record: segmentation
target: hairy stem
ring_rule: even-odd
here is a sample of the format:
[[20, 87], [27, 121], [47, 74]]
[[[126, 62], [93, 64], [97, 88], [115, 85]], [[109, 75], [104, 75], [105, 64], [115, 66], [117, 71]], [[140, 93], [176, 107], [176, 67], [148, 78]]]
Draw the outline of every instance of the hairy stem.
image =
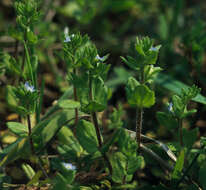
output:
[[142, 129], [143, 117], [143, 108], [140, 108], [136, 110], [136, 140], [138, 144], [138, 151], [140, 150], [141, 138]]

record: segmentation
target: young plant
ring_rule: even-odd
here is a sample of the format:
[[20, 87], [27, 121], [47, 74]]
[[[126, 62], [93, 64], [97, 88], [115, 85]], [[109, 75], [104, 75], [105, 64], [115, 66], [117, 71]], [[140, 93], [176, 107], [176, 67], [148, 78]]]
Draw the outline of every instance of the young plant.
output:
[[162, 70], [161, 69], [160, 67], [154, 67], [155, 62], [156, 63], [158, 56], [159, 50], [161, 46], [153, 46], [153, 41], [149, 38], [147, 37], [139, 38], [137, 36], [135, 46], [136, 53], [134, 57], [128, 56], [127, 55], [127, 59], [123, 57], [122, 56], [122, 60], [132, 69], [136, 71], [137, 79], [133, 77], [129, 78], [126, 86], [126, 90], [128, 102], [131, 106], [136, 108], [136, 140], [138, 143], [138, 149], [140, 149], [141, 141], [141, 137], [143, 121], [143, 116], [144, 108], [148, 108], [155, 104], [155, 95], [154, 91], [150, 89], [149, 84], [151, 84], [154, 80], [155, 75]]

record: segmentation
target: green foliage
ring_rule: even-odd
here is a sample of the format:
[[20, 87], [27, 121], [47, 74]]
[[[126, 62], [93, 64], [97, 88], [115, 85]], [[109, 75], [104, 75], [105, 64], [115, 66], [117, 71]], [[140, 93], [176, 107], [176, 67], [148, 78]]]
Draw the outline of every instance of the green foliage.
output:
[[122, 57], [123, 61], [132, 69], [139, 70], [140, 68], [144, 68], [144, 66], [148, 65], [155, 64], [157, 60], [159, 50], [161, 46], [159, 46], [153, 47], [153, 41], [148, 37], [143, 37], [142, 39], [137, 37], [136, 39], [135, 48], [137, 53], [134, 58], [133, 58], [129, 56], [128, 55], [127, 59], [126, 59]]
[[15, 95], [19, 102], [19, 109], [22, 110], [22, 114], [20, 115], [27, 115], [33, 113], [35, 110], [36, 102], [38, 98], [38, 93], [34, 88], [34, 87], [27, 82], [25, 84], [21, 84], [20, 87], [14, 89], [14, 91]]
[[80, 103], [72, 100], [62, 100], [58, 102], [59, 106], [62, 108], [66, 109], [70, 109], [79, 108], [80, 107]]
[[182, 91], [180, 95], [175, 95], [172, 97], [173, 111], [174, 115], [178, 118], [184, 118], [196, 112], [196, 110], [195, 109], [189, 110], [187, 110], [187, 105], [189, 102], [191, 100], [197, 96], [197, 95], [200, 91], [200, 89], [194, 85], [193, 86], [187, 89], [182, 89]]
[[95, 153], [98, 149], [98, 143], [95, 131], [95, 129], [92, 123], [85, 120], [80, 120], [77, 126], [77, 138], [82, 147], [89, 153]]
[[117, 152], [114, 154], [113, 155], [111, 159], [112, 169], [113, 169], [112, 180], [117, 183], [121, 183], [123, 179], [126, 174], [125, 169], [126, 171], [126, 158], [121, 152]]
[[24, 125], [20, 123], [16, 122], [7, 122], [7, 125], [10, 130], [17, 135], [21, 137], [26, 137], [28, 134], [28, 128]]
[[[200, 147], [198, 142], [199, 132], [198, 128], [192, 128], [195, 122], [198, 126], [202, 121], [205, 110], [196, 103], [206, 104], [206, 98], [200, 94], [200, 87], [185, 85], [196, 83], [204, 89], [206, 80], [204, 76], [205, 38], [205, 22], [200, 19], [191, 24], [191, 30], [185, 31], [186, 26], [194, 15], [192, 7], [188, 12], [184, 8], [191, 5], [182, 1], [153, 1], [149, 0], [137, 1], [133, 0], [129, 1], [120, 0], [110, 1], [81, 0], [55, 3], [52, 1], [17, 0], [13, 2], [16, 17], [15, 27], [9, 26], [8, 32], [0, 31], [0, 82], [2, 87], [0, 99], [6, 100], [7, 104], [1, 103], [0, 115], [9, 114], [7, 118], [1, 120], [0, 143], [0, 188], [4, 189], [15, 188], [14, 182], [23, 181], [28, 188], [40, 188], [48, 184], [50, 189], [89, 189], [196, 189], [205, 188], [205, 138], [200, 138]], [[134, 36], [133, 31], [140, 33], [147, 33], [149, 27], [151, 36], [155, 37], [157, 42], [164, 44], [160, 51], [160, 45], [156, 45], [153, 40], [148, 37], [136, 37], [136, 41], [128, 49], [128, 43]], [[161, 109], [161, 104], [169, 100], [172, 95], [168, 108], [164, 111], [159, 111], [155, 114], [161, 126], [158, 129], [153, 117], [155, 111]], [[121, 58], [132, 71], [118, 65], [116, 61], [120, 53], [126, 56]], [[20, 168], [28, 179], [17, 179], [14, 168]], [[7, 22], [3, 10], [0, 16], [0, 23], [6, 28]], [[122, 95], [120, 84], [126, 87], [127, 102]], [[67, 23], [72, 28], [66, 28], [62, 33], [63, 23]], [[156, 107], [147, 110], [143, 118], [143, 109], [152, 107], [156, 102]], [[133, 117], [134, 107], [137, 111], [136, 122]], [[86, 34], [82, 35], [79, 30], [90, 34], [94, 42]], [[155, 139], [164, 138], [165, 144]], [[119, 97], [123, 98], [124, 104], [119, 103]], [[190, 100], [197, 101], [191, 107]], [[5, 1], [1, 1], [0, 5], [5, 7]], [[59, 99], [58, 96], [60, 92], [65, 92]], [[194, 118], [190, 117], [194, 113], [199, 114]], [[161, 66], [155, 66], [158, 59]], [[165, 67], [165, 74], [159, 73]], [[114, 108], [115, 103], [119, 104], [119, 108]], [[175, 93], [171, 95], [165, 88]], [[43, 105], [45, 96], [48, 100]], [[14, 115], [19, 120], [12, 120]], [[156, 179], [161, 182], [157, 186]], [[180, 143], [176, 142], [178, 136]], [[156, 23], [154, 28], [151, 23]], [[105, 55], [105, 50], [110, 53]], [[106, 63], [112, 63], [112, 67]], [[132, 131], [135, 127], [137, 132]], [[157, 92], [153, 90], [156, 86]], [[126, 52], [130, 52], [127, 57]], [[109, 70], [109, 80], [107, 80]], [[174, 154], [178, 155], [178, 160]], [[53, 105], [49, 106], [52, 101]]]
[[154, 92], [150, 90], [147, 86], [143, 85], [140, 85], [136, 86], [134, 90], [132, 91], [129, 82], [126, 89], [127, 93], [128, 102], [131, 106], [138, 107], [143, 108], [143, 107], [147, 108], [153, 106], [155, 102], [155, 99]]
[[203, 188], [206, 188], [205, 178], [206, 176], [206, 164], [204, 163], [201, 167], [199, 171], [199, 180]]
[[177, 123], [177, 122], [173, 115], [169, 112], [170, 113], [162, 112], [158, 112], [157, 111], [156, 116], [160, 124], [169, 129], [169, 130], [176, 129], [178, 124]]
[[172, 178], [175, 179], [179, 179], [181, 175], [182, 170], [184, 165], [185, 154], [184, 150], [181, 150], [176, 163], [175, 166], [174, 170], [172, 174]]
[[22, 164], [22, 168], [26, 174], [26, 175], [30, 180], [35, 176], [35, 172], [31, 166], [27, 164]]

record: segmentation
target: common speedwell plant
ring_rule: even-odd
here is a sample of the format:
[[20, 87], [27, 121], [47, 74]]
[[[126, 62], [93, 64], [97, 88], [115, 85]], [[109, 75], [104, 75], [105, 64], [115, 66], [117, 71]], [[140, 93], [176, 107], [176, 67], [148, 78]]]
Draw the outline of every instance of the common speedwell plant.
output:
[[[157, 112], [157, 119], [167, 130], [173, 133], [178, 142], [163, 143], [143, 134], [142, 129], [144, 125], [142, 113], [155, 104], [155, 93], [153, 84], [158, 74], [162, 69], [156, 66], [161, 45], [154, 45], [154, 41], [147, 37], [137, 37], [134, 47], [134, 56], [120, 57], [134, 72], [134, 76], [129, 77], [126, 86], [127, 103], [136, 110], [136, 125], [131, 127], [137, 131], [126, 130], [125, 123], [122, 118], [125, 113], [124, 106], [120, 105], [111, 112], [105, 124], [100, 116], [108, 112], [108, 101], [111, 96], [111, 89], [106, 85], [107, 77], [110, 67], [106, 62], [110, 55], [101, 55], [94, 44], [87, 35], [70, 32], [66, 27], [62, 40], [62, 53], [66, 68], [66, 78], [69, 88], [45, 114], [41, 116], [42, 99], [44, 88], [39, 89], [38, 80], [38, 57], [36, 53], [39, 37], [35, 32], [35, 25], [39, 22], [41, 15], [38, 9], [41, 2], [30, 0], [15, 0], [14, 5], [17, 16], [15, 28], [10, 28], [8, 34], [16, 40], [16, 48], [13, 56], [5, 52], [0, 52], [0, 59], [3, 64], [0, 68], [1, 75], [14, 75], [14, 81], [7, 85], [6, 97], [10, 109], [18, 114], [19, 122], [7, 122], [8, 129], [15, 135], [16, 139], [12, 144], [2, 147], [0, 154], [0, 184], [1, 188], [14, 187], [12, 178], [6, 174], [5, 169], [12, 163], [21, 163], [21, 167], [28, 179], [25, 186], [45, 187], [53, 190], [80, 189], [161, 189], [196, 189], [206, 186], [200, 174], [206, 172], [205, 159], [205, 148], [206, 142], [205, 138], [201, 138], [201, 149], [193, 146], [199, 133], [197, 129], [188, 130], [183, 127], [184, 120], [196, 112], [196, 109], [189, 109], [189, 102], [199, 95], [200, 89], [195, 86], [183, 89], [180, 94], [173, 95], [165, 112]], [[146, 183], [137, 176], [145, 169], [155, 171], [154, 167], [158, 167], [158, 177], [160, 183], [154, 186]], [[24, 50], [19, 54], [18, 48], [20, 44]], [[145, 140], [152, 142], [152, 146], [144, 143]], [[199, 177], [195, 176], [195, 171], [199, 171]], [[204, 164], [203, 169], [199, 167]]]

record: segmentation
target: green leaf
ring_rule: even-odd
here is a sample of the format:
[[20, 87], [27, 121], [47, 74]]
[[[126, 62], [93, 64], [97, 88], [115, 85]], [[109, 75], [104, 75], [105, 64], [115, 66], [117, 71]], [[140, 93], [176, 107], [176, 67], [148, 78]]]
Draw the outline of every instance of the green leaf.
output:
[[44, 173], [40, 170], [37, 172], [36, 173], [33, 177], [27, 184], [27, 186], [30, 186], [34, 184], [35, 185], [37, 185], [39, 183], [40, 179], [40, 178], [43, 174]]
[[32, 137], [34, 141], [35, 145], [36, 151], [40, 151], [58, 132], [61, 128], [61, 127], [67, 123], [68, 123], [74, 119], [75, 115], [75, 111], [73, 110], [65, 109], [52, 115], [46, 120], [40, 122], [33, 128], [32, 133]]
[[[162, 73], [159, 73], [157, 77], [155, 78], [155, 82], [161, 86], [177, 94], [181, 94], [182, 89], [185, 88], [183, 89], [189, 88], [189, 86], [177, 80], [176, 80], [170, 76]], [[206, 105], [206, 97], [205, 97], [200, 94], [199, 93], [196, 97], [192, 98], [192, 100]]]
[[32, 167], [28, 164], [22, 164], [22, 168], [26, 174], [27, 177], [29, 177], [27, 178], [31, 180], [34, 176], [35, 174], [35, 172]]
[[144, 163], [144, 158], [141, 156], [131, 156], [133, 157], [129, 157], [128, 162], [127, 170], [127, 174], [133, 174], [136, 170], [144, 168], [145, 162]]
[[199, 180], [204, 190], [205, 188], [206, 190], [206, 179], [205, 181], [206, 177], [206, 163], [202, 163], [204, 164], [200, 167], [199, 174]]
[[102, 153], [106, 153], [109, 149], [111, 145], [112, 146], [116, 141], [119, 137], [121, 132], [122, 132], [122, 130], [124, 129], [120, 128], [116, 130], [112, 136], [108, 141], [107, 143], [102, 146], [101, 151]]
[[197, 138], [198, 132], [198, 128], [192, 129], [193, 130], [188, 130], [184, 128], [183, 129], [183, 143], [188, 149], [192, 148], [192, 147], [195, 142]]
[[166, 127], [170, 130], [175, 129], [177, 126], [177, 120], [175, 120], [175, 118], [170, 114], [172, 113], [158, 112], [157, 111], [156, 116], [160, 124]]
[[160, 67], [155, 67], [152, 65], [146, 65], [144, 68], [144, 78], [145, 82], [151, 83], [155, 80], [154, 79], [158, 73], [162, 70]]
[[21, 123], [15, 122], [7, 122], [7, 125], [10, 130], [14, 133], [19, 136], [24, 137], [28, 136], [28, 127], [27, 127]]
[[83, 109], [86, 110], [88, 112], [100, 112], [104, 110], [105, 109], [105, 105], [99, 103], [95, 101], [90, 101], [89, 104]]
[[9, 108], [17, 113], [19, 113], [21, 116], [22, 112], [23, 114], [25, 110], [24, 110], [18, 106], [18, 101], [15, 95], [15, 90], [16, 88], [12, 86], [8, 85], [7, 84], [6, 91], [6, 100], [9, 107]]
[[83, 149], [76, 138], [75, 137], [72, 132], [68, 127], [64, 126], [63, 126], [61, 130], [58, 133], [58, 137], [60, 144], [57, 148], [60, 153], [66, 155], [64, 156], [69, 155], [71, 157], [73, 156], [74, 159], [77, 159], [83, 151]]
[[129, 77], [128, 80], [126, 88], [126, 90], [130, 91], [127, 93], [132, 93], [132, 91], [134, 91], [137, 86], [141, 84], [133, 77]]
[[38, 41], [38, 37], [30, 30], [31, 31], [27, 31], [26, 35], [27, 33], [27, 36], [28, 42], [32, 44], [36, 44]]
[[72, 100], [62, 100], [58, 102], [59, 106], [62, 108], [67, 109], [71, 109], [80, 108], [80, 103], [76, 101]]
[[112, 171], [112, 180], [117, 183], [122, 183], [123, 178], [126, 174], [125, 168], [126, 170], [126, 164], [127, 160], [125, 156], [120, 152], [115, 152], [112, 156], [110, 160], [111, 161], [112, 169], [113, 173]]
[[[65, 124], [74, 119], [74, 114], [75, 116], [74, 110], [62, 110], [52, 115], [47, 119], [40, 122], [32, 129], [32, 138], [34, 143], [35, 149], [36, 152], [40, 151], [45, 147], [47, 143], [49, 143], [51, 139], [55, 136], [61, 127]], [[28, 157], [31, 153], [29, 138], [27, 137], [28, 138], [23, 138], [17, 141], [19, 142], [14, 144], [13, 145], [6, 156], [2, 159], [0, 163], [0, 167], [4, 166], [4, 165], [17, 159], [22, 157], [23, 158]]]
[[146, 85], [137, 85], [133, 91], [133, 89], [129, 89], [130, 87], [131, 86], [127, 87], [127, 94], [128, 103], [132, 106], [137, 107], [143, 107], [147, 108], [153, 106], [155, 102], [155, 97], [154, 92], [149, 89]]
[[179, 179], [181, 177], [181, 173], [184, 165], [184, 161], [185, 155], [183, 148], [180, 152], [180, 155], [179, 155], [176, 163], [175, 166], [174, 170], [172, 174], [172, 178], [175, 179]]
[[139, 65], [136, 61], [135, 59], [130, 56], [127, 56], [127, 59], [123, 57], [120, 58], [130, 67], [130, 68], [135, 70], [138, 71], [139, 69]]
[[184, 103], [183, 103], [181, 98], [179, 96], [175, 95], [172, 97], [173, 109], [174, 113], [177, 117], [182, 118], [183, 118], [183, 114], [185, 109], [185, 107]]
[[23, 157], [28, 157], [28, 156], [30, 153], [30, 148], [29, 150], [30, 145], [28, 139], [29, 138], [23, 138], [19, 140], [17, 144], [16, 142], [12, 147], [8, 153], [0, 162], [0, 167], [1, 167], [17, 159], [22, 157], [25, 158]]
[[[104, 83], [104, 81], [99, 77], [93, 80], [92, 90], [93, 98], [93, 102], [97, 103], [96, 104], [97, 108], [93, 107], [93, 110], [89, 110], [94, 112], [97, 111], [103, 111], [106, 107], [107, 104], [108, 90]], [[95, 103], [91, 103], [93, 104]], [[99, 107], [98, 105], [99, 103]]]
[[77, 125], [77, 129], [76, 132], [77, 138], [82, 147], [89, 153], [91, 153], [91, 154], [97, 151], [98, 149], [98, 143], [95, 129], [92, 123], [88, 121], [84, 120], [80, 120]]

